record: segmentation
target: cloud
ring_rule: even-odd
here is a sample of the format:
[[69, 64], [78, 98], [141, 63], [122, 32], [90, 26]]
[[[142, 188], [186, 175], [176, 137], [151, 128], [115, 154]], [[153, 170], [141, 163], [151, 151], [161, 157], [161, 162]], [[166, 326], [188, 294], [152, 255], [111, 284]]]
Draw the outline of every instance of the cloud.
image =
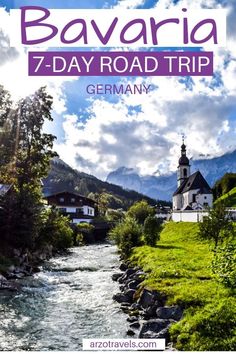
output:
[[145, 2], [145, 0], [119, 0], [116, 6], [112, 7], [115, 9], [133, 9], [138, 7], [139, 6], [143, 5]]
[[9, 44], [9, 40], [8, 35], [7, 37], [1, 29], [0, 32], [0, 56], [1, 60], [0, 62], [0, 66], [4, 65], [7, 62], [9, 62], [17, 58], [19, 54], [15, 48], [10, 48]]
[[73, 123], [68, 121], [65, 125], [66, 139], [63, 146], [59, 146], [63, 158], [67, 158], [65, 151], [70, 151], [70, 159], [73, 166], [103, 178], [111, 171], [121, 166], [136, 168], [141, 174], [154, 174], [158, 169], [162, 174], [176, 170], [182, 131], [187, 135], [188, 155], [198, 159], [200, 154], [218, 156], [228, 151], [236, 148], [235, 138], [236, 128], [236, 82], [235, 78], [236, 70], [236, 41], [232, 34], [234, 30], [234, 21], [236, 4], [232, 1], [228, 1], [221, 4], [214, 0], [202, 0], [195, 2], [188, 0], [180, 0], [177, 5], [169, 0], [160, 0], [156, 5], [156, 9], [178, 6], [185, 6], [190, 9], [199, 6], [212, 8], [219, 7], [227, 8], [229, 21], [228, 32], [230, 34], [227, 47], [217, 49], [214, 54], [214, 61], [215, 73], [213, 77], [193, 77], [189, 78], [169, 77], [157, 77], [128, 79], [122, 79], [121, 83], [150, 84], [154, 88], [149, 94], [144, 96], [134, 95], [121, 96], [116, 103], [110, 102], [110, 96], [91, 100], [91, 105], [87, 113], [89, 118], [83, 124], [79, 117], [74, 116]]
[[4, 8], [0, 8], [0, 83], [8, 90], [9, 90], [14, 100], [18, 100], [20, 98], [33, 93], [41, 86], [47, 86], [48, 93], [52, 95], [54, 99], [54, 113], [61, 114], [66, 111], [66, 101], [63, 86], [65, 82], [77, 80], [75, 77], [28, 77], [28, 51], [22, 47], [16, 48], [10, 47], [9, 32], [10, 34], [9, 13]]
[[[67, 116], [64, 125], [66, 140], [64, 144], [57, 146], [62, 158], [66, 160], [69, 150], [70, 162], [73, 166], [103, 178], [111, 171], [121, 166], [136, 167], [141, 174], [151, 174], [158, 170], [162, 173], [167, 173], [176, 169], [177, 158], [181, 139], [180, 135], [183, 131], [187, 136], [188, 151], [191, 156], [197, 157], [200, 153], [214, 156], [222, 154], [229, 149], [234, 140], [235, 132], [229, 118], [235, 107], [235, 96], [222, 96], [224, 86], [210, 90], [204, 81], [199, 80], [191, 90], [186, 88], [186, 83], [177, 78], [149, 78], [148, 83], [159, 87], [146, 97], [136, 95], [125, 96], [115, 103], [97, 99], [92, 102], [89, 111], [90, 118], [84, 124], [75, 116]], [[135, 110], [141, 103], [141, 110]], [[168, 84], [171, 90], [167, 95]], [[136, 83], [141, 80], [137, 78]]]
[[[236, 2], [232, 0], [220, 2], [216, 0], [200, 0], [196, 2], [188, 0], [181, 0], [176, 3], [170, 0], [159, 0], [155, 6], [155, 11], [164, 8], [177, 7], [188, 7], [189, 11], [197, 7], [223, 7], [228, 9], [228, 30], [229, 38], [227, 48], [219, 48], [214, 55], [215, 73], [214, 77], [197, 77], [187, 78], [169, 77], [131, 78], [121, 79], [122, 84], [138, 84], [143, 83], [152, 85], [153, 89], [148, 95], [127, 95], [114, 98], [109, 96], [99, 98], [95, 97], [91, 98], [89, 107], [81, 113], [79, 109], [80, 101], [77, 109], [70, 110], [70, 98], [65, 89], [64, 83], [75, 78], [27, 78], [27, 53], [21, 50], [16, 49], [12, 52], [0, 43], [0, 53], [5, 53], [5, 62], [0, 68], [0, 76], [2, 80], [15, 96], [27, 93], [46, 83], [54, 97], [55, 111], [63, 116], [64, 141], [56, 144], [56, 148], [62, 159], [74, 167], [102, 178], [106, 177], [109, 172], [121, 166], [134, 167], [142, 174], [151, 174], [158, 170], [162, 173], [167, 173], [176, 169], [177, 160], [182, 131], [187, 135], [188, 155], [196, 158], [201, 153], [217, 156], [231, 149], [236, 148], [235, 139], [236, 128], [235, 117], [236, 82], [235, 78], [236, 68], [236, 42], [235, 38], [236, 10]], [[146, 4], [144, 0], [120, 0], [114, 8], [135, 8]], [[3, 35], [3, 41], [7, 42], [7, 38]], [[80, 82], [76, 89], [81, 90]], [[27, 79], [27, 85], [24, 84]]]

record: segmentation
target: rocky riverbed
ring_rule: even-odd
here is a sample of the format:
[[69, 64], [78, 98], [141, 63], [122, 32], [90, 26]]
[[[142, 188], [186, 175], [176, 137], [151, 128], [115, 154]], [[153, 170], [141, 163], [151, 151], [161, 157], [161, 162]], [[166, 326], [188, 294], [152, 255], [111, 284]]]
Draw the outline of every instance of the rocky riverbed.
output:
[[43, 249], [32, 252], [28, 251], [29, 250], [15, 249], [13, 250], [11, 258], [12, 262], [9, 266], [5, 266], [5, 269], [1, 271], [0, 278], [0, 291], [15, 291], [19, 290], [20, 284], [16, 281], [28, 277], [34, 275], [32, 274], [39, 273], [40, 269], [39, 265], [54, 256], [53, 251], [53, 247], [47, 244]]
[[128, 335], [140, 338], [150, 338], [154, 339], [163, 338], [166, 340], [167, 347], [171, 348], [173, 346], [170, 342], [169, 329], [172, 324], [175, 323], [181, 319], [183, 315], [183, 310], [178, 306], [166, 306], [166, 296], [160, 292], [143, 288], [141, 284], [147, 275], [140, 269], [130, 267], [123, 262], [120, 267], [121, 272], [113, 274], [111, 278], [119, 283], [120, 292], [115, 294], [112, 298], [120, 304], [120, 308], [127, 314], [127, 320], [129, 324], [129, 328], [127, 332]]

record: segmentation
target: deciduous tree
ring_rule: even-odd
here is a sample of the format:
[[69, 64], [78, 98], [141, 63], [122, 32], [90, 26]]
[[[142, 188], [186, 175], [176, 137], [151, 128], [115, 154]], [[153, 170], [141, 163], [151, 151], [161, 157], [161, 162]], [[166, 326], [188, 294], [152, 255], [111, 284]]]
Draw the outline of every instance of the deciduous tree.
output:
[[209, 209], [209, 215], [203, 218], [203, 222], [199, 224], [199, 231], [198, 235], [203, 239], [213, 240], [215, 249], [216, 250], [219, 244], [226, 240], [234, 235], [234, 228], [228, 212], [224, 204], [222, 203], [216, 203], [210, 211]]

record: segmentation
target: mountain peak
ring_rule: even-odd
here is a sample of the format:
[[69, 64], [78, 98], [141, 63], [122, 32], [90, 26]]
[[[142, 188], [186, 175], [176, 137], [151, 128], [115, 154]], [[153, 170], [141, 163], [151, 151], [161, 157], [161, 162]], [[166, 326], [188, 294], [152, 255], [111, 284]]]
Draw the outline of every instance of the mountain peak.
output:
[[[123, 187], [123, 188], [135, 190], [152, 198], [164, 200], [171, 200], [173, 192], [176, 188], [177, 182], [176, 173], [171, 173], [168, 175], [158, 175], [141, 176], [132, 168], [121, 167], [107, 175], [107, 181]], [[210, 186], [212, 187], [216, 181], [226, 173], [232, 172], [236, 172], [236, 150], [235, 150], [218, 157], [210, 158], [210, 156], [201, 156], [198, 160], [191, 159], [191, 174], [199, 170], [205, 178]]]
[[120, 167], [116, 170], [110, 173], [116, 173], [125, 175], [134, 174], [138, 174], [135, 170], [134, 168], [130, 168], [123, 166], [121, 167]]

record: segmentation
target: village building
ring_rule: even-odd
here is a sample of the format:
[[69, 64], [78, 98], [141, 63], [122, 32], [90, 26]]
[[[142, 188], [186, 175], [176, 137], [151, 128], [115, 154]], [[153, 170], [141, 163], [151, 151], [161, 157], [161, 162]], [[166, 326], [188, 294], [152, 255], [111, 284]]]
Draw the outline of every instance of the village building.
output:
[[202, 175], [200, 171], [190, 174], [190, 165], [189, 160], [186, 154], [186, 146], [183, 141], [181, 148], [181, 155], [179, 159], [179, 162], [177, 174], [177, 182], [178, 186], [177, 190], [173, 193], [173, 212], [178, 211], [188, 211], [192, 212], [197, 211], [205, 211], [212, 206], [213, 202], [213, 194], [211, 189], [204, 177]]
[[54, 206], [64, 215], [70, 218], [72, 223], [77, 224], [84, 222], [90, 223], [93, 221], [96, 214], [95, 201], [89, 198], [83, 196], [75, 192], [64, 191], [56, 193], [45, 196], [46, 201], [49, 206]]
[[169, 206], [164, 206], [158, 205], [156, 208], [156, 212], [155, 214], [156, 218], [166, 220], [168, 220], [170, 215], [171, 209], [171, 207]]

